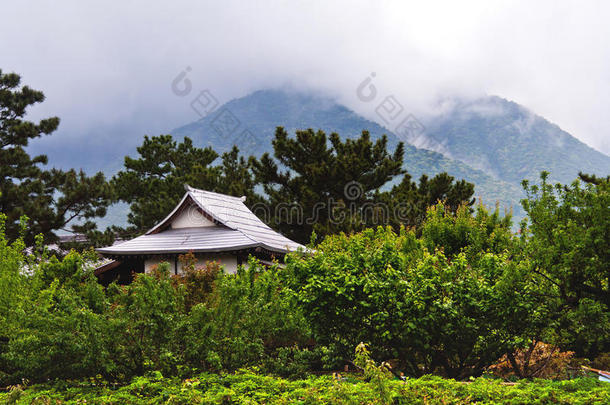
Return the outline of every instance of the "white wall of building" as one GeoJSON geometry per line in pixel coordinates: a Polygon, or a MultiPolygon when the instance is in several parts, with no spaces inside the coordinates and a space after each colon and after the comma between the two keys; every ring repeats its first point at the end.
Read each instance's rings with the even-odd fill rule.
{"type": "Polygon", "coordinates": [[[173,229],[195,227],[201,227],[218,226],[207,218],[206,218],[196,206],[192,205],[184,210],[171,222],[171,228],[173,229]]]}
{"type": "MultiPolygon", "coordinates": [[[[193,205],[185,209],[175,218],[171,221],[171,228],[175,229],[195,227],[202,227],[219,226],[203,215],[197,206],[193,205]]],[[[205,266],[206,262],[210,262],[214,261],[219,263],[224,269],[225,273],[235,273],[237,270],[237,256],[232,254],[222,253],[197,253],[195,256],[197,260],[195,267],[201,267],[205,266]]],[[[149,258],[145,260],[145,273],[150,273],[153,267],[163,262],[168,262],[170,265],[170,273],[174,275],[176,266],[174,257],[170,256],[164,256],[160,255],[149,258]]],[[[182,264],[178,261],[177,266],[178,274],[182,274],[182,264]]]]}
{"type": "MultiPolygon", "coordinates": [[[[195,267],[203,267],[208,262],[217,261],[223,268],[225,273],[235,273],[237,270],[237,256],[235,255],[223,253],[205,254],[198,254],[194,254],[197,260],[195,267]]],[[[170,265],[170,274],[175,274],[175,262],[173,257],[167,256],[155,256],[145,260],[145,273],[150,273],[153,267],[163,262],[168,262],[170,265]]],[[[182,264],[178,261],[177,266],[178,274],[182,274],[182,264]]]]}

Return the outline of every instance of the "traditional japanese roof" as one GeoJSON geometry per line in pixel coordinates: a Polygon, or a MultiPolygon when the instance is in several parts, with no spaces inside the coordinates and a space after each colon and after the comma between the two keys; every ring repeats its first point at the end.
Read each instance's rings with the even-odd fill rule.
{"type": "Polygon", "coordinates": [[[181,201],[171,213],[162,221],[145,234],[128,241],[111,246],[97,249],[101,253],[109,255],[130,255],[161,254],[193,252],[213,252],[232,251],[256,248],[261,248],[272,252],[285,253],[304,247],[274,231],[265,224],[244,205],[245,197],[234,197],[222,194],[197,189],[186,186],[187,191],[181,201]],[[195,210],[202,215],[201,219],[208,223],[199,226],[172,228],[172,222],[180,215],[195,210]]]}

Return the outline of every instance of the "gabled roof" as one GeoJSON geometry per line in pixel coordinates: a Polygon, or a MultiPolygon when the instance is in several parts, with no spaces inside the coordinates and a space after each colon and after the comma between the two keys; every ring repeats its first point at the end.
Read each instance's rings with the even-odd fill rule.
{"type": "Polygon", "coordinates": [[[303,246],[279,234],[266,225],[244,205],[245,197],[235,197],[197,189],[186,186],[187,191],[181,201],[171,213],[162,221],[150,230],[146,234],[120,244],[98,249],[100,253],[114,255],[157,254],[192,252],[216,252],[254,248],[262,248],[273,252],[286,253],[290,251],[294,251],[303,246]],[[194,205],[206,216],[211,219],[218,226],[203,226],[173,229],[169,228],[176,215],[194,205]]]}

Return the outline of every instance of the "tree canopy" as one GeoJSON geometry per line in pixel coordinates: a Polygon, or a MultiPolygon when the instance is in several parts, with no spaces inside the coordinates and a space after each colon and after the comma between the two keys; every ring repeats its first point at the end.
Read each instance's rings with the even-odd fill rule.
{"type": "Polygon", "coordinates": [[[464,181],[453,183],[454,178],[442,172],[429,180],[427,176],[422,176],[418,185],[410,181],[411,177],[403,168],[404,145],[400,142],[393,152],[389,150],[386,136],[372,142],[368,131],[363,131],[359,137],[352,139],[343,139],[336,133],[327,136],[323,130],[297,130],[294,138],[290,137],[284,128],[278,126],[273,143],[273,158],[268,152],[259,159],[251,158],[253,172],[258,183],[262,184],[266,206],[264,212],[267,221],[289,237],[302,243],[309,242],[313,231],[318,237],[343,232],[356,232],[371,226],[391,223],[397,230],[400,225],[418,225],[425,214],[426,208],[440,200],[448,203],[454,211],[461,205],[470,205],[475,186],[464,181]],[[389,190],[390,185],[401,177],[403,181],[389,190]]]}
{"type": "Polygon", "coordinates": [[[570,185],[552,184],[548,182],[548,173],[542,172],[540,185],[531,185],[526,181],[522,182],[527,196],[521,203],[529,216],[522,224],[521,230],[524,241],[523,253],[530,258],[532,272],[537,275],[540,284],[545,286],[549,305],[554,305],[558,320],[565,330],[574,330],[574,324],[582,326],[575,349],[581,354],[593,354],[610,348],[610,248],[610,183],[608,179],[582,174],[581,181],[577,180],[570,185]],[[597,328],[592,325],[602,326],[597,328]]]}
{"type": "Polygon", "coordinates": [[[353,232],[384,223],[391,223],[396,229],[403,224],[418,226],[429,205],[442,200],[454,213],[460,205],[471,205],[474,186],[464,181],[454,182],[454,178],[445,173],[438,174],[431,179],[423,175],[418,185],[410,181],[410,177],[402,167],[403,144],[399,144],[394,151],[388,151],[386,136],[372,142],[366,130],[356,139],[342,139],[336,132],[328,136],[321,130],[298,130],[295,137],[290,137],[282,127],[278,127],[273,142],[273,158],[268,152],[259,158],[245,158],[236,147],[220,156],[210,147],[196,147],[188,136],[179,142],[170,135],[145,137],[136,157],[125,156],[124,168],[115,175],[111,182],[116,191],[117,199],[130,204],[129,227],[121,232],[126,236],[132,236],[150,229],[171,211],[184,193],[184,185],[236,196],[246,196],[246,204],[265,222],[294,240],[304,243],[309,242],[314,232],[319,238],[339,232],[353,232]],[[403,181],[390,189],[390,183],[403,174],[403,181]]]}
{"type": "Polygon", "coordinates": [[[181,142],[175,141],[171,135],[145,136],[143,144],[137,148],[138,158],[125,157],[124,169],[118,172],[111,180],[118,199],[131,205],[128,217],[129,226],[124,232],[128,235],[134,235],[147,231],[166,216],[173,209],[185,192],[184,186],[187,184],[193,187],[238,196],[246,196],[249,203],[254,203],[258,198],[254,191],[254,181],[250,172],[248,161],[240,154],[236,146],[230,152],[224,153],[217,164],[219,156],[211,147],[202,148],[195,146],[190,138],[186,137],[181,142]]]}

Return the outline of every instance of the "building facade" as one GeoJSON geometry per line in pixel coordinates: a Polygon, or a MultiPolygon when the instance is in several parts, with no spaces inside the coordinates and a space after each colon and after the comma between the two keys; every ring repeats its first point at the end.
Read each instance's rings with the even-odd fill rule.
{"type": "Polygon", "coordinates": [[[238,266],[247,261],[251,255],[266,265],[277,259],[281,262],[287,253],[304,247],[274,231],[253,214],[244,203],[246,197],[237,197],[201,190],[186,186],[186,193],[178,205],[167,217],[146,233],[133,239],[96,250],[107,259],[105,263],[96,269],[95,274],[104,285],[115,280],[120,283],[130,283],[134,273],[148,273],[161,262],[169,262],[172,274],[182,274],[182,265],[178,256],[191,252],[197,260],[197,265],[202,266],[207,262],[217,261],[223,267],[225,272],[235,272],[238,266]]]}

